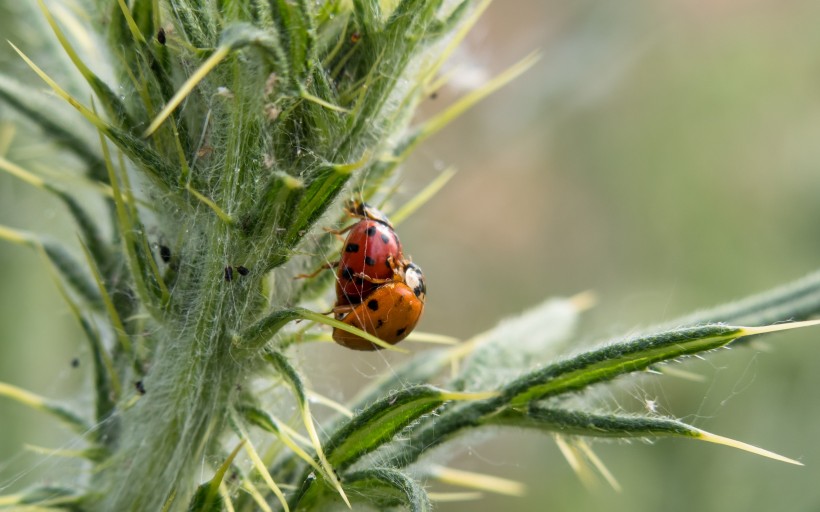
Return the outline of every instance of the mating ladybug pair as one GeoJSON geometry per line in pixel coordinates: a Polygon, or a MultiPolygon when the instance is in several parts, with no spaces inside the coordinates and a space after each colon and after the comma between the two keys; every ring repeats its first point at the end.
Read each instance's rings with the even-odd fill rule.
{"type": "MultiPolygon", "coordinates": [[[[388,218],[380,211],[364,203],[353,201],[347,207],[348,214],[360,220],[344,230],[334,232],[340,235],[348,231],[339,261],[325,267],[338,266],[336,285],[337,300],[333,312],[336,319],[374,335],[389,344],[394,344],[405,338],[415,327],[423,311],[426,294],[425,280],[420,268],[404,258],[401,244],[388,218]]],[[[333,339],[339,344],[355,350],[376,350],[380,347],[358,336],[339,329],[333,329],[333,339]]]]}

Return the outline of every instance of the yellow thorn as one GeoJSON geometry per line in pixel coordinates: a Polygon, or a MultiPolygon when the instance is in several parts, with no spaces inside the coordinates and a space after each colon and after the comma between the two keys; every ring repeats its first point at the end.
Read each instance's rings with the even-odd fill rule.
{"type": "Polygon", "coordinates": [[[483,494],[479,492],[453,492],[445,493],[429,492],[427,493],[429,500],[437,502],[449,502],[466,501],[477,500],[483,498],[483,494]]]}
{"type": "Polygon", "coordinates": [[[39,410],[45,406],[45,399],[38,395],[12,385],[0,382],[0,395],[6,396],[19,402],[39,410]]]}
{"type": "Polygon", "coordinates": [[[404,151],[405,155],[421,142],[436,133],[454,119],[474,105],[516,78],[535,64],[540,57],[538,53],[532,53],[479,88],[468,93],[438,114],[422,124],[418,131],[418,136],[404,151]]]}
{"type": "Polygon", "coordinates": [[[461,341],[457,338],[450,336],[432,333],[418,332],[413,332],[405,339],[408,341],[446,345],[458,345],[461,341]]]}
{"type": "Polygon", "coordinates": [[[697,430],[698,435],[694,438],[697,439],[738,449],[775,460],[799,466],[804,466],[801,462],[775,453],[747,443],[714,434],[701,430],[697,430]]]}
{"type": "Polygon", "coordinates": [[[598,296],[593,290],[588,290],[579,293],[569,298],[569,302],[575,307],[576,311],[581,312],[586,311],[594,307],[598,301],[598,296]]]}
{"type": "Polygon", "coordinates": [[[596,486],[596,480],[594,475],[589,466],[584,459],[578,448],[575,444],[570,444],[562,435],[554,435],[555,442],[564,457],[583,485],[588,489],[594,489],[596,486]]]}
{"type": "Polygon", "coordinates": [[[788,330],[817,325],[820,325],[820,320],[811,320],[809,321],[804,321],[784,323],[757,327],[742,327],[741,330],[740,337],[774,332],[788,330]]]}
{"type": "Polygon", "coordinates": [[[432,198],[436,193],[440,191],[447,182],[457,173],[453,166],[447,168],[443,171],[423,189],[399,209],[391,214],[390,217],[394,225],[399,224],[432,198]]]}
{"type": "Polygon", "coordinates": [[[134,38],[141,43],[146,42],[136,23],[129,9],[124,0],[118,0],[119,5],[123,15],[130,30],[134,38]]]}
{"type": "Polygon", "coordinates": [[[61,87],[18,48],[13,43],[9,42],[12,47],[18,54],[35,73],[54,90],[55,93],[74,107],[90,122],[96,127],[102,130],[108,128],[107,124],[93,112],[83,105],[61,87]]]}
{"type": "Polygon", "coordinates": [[[575,443],[582,453],[593,465],[616,492],[621,492],[622,488],[614,476],[584,440],[578,439],[575,443]]]}
{"type": "Polygon", "coordinates": [[[348,113],[349,110],[339,106],[335,105],[324,100],[311,94],[304,90],[300,91],[300,97],[306,100],[317,104],[331,110],[338,112],[344,113],[348,113]]]}
{"type": "Polygon", "coordinates": [[[359,169],[366,165],[371,158],[372,154],[372,150],[368,149],[363,152],[363,153],[360,159],[354,162],[349,163],[345,164],[337,164],[332,167],[337,172],[347,174],[359,169]]]}
{"type": "Polygon", "coordinates": [[[340,403],[318,393],[309,390],[307,393],[309,399],[314,402],[324,405],[333,409],[351,419],[354,415],[353,411],[352,411],[340,403]]]}
{"type": "Polygon", "coordinates": [[[207,206],[226,224],[231,225],[234,223],[233,219],[212,200],[194,189],[190,184],[186,184],[186,190],[196,197],[201,202],[207,206]]]}
{"type": "Polygon", "coordinates": [[[340,321],[328,317],[308,310],[303,310],[300,315],[307,320],[327,325],[331,327],[337,328],[356,335],[384,349],[402,353],[410,353],[406,350],[389,344],[371,334],[340,321]]]}
{"type": "Polygon", "coordinates": [[[217,66],[221,61],[225,59],[230,52],[230,47],[219,47],[188,79],[180,88],[152,122],[143,134],[143,137],[148,137],[156,131],[159,127],[179,105],[205,76],[217,66]]]}
{"type": "Polygon", "coordinates": [[[273,480],[264,463],[261,459],[250,441],[245,437],[246,441],[244,445],[247,452],[252,461],[253,465],[257,470],[273,493],[277,496],[285,512],[289,512],[288,504],[281,490],[273,480]]]}
{"type": "Polygon", "coordinates": [[[303,402],[301,409],[304,424],[314,448],[324,470],[325,476],[333,485],[349,509],[353,509],[334,470],[323,451],[322,446],[315,428],[309,406],[308,402],[303,402]]]}
{"type": "Polygon", "coordinates": [[[263,512],[273,512],[269,505],[259,491],[249,480],[245,480],[242,486],[245,491],[248,492],[259,507],[263,512]]]}
{"type": "Polygon", "coordinates": [[[444,483],[472,489],[510,496],[520,497],[526,493],[526,486],[522,483],[508,479],[498,477],[479,473],[453,469],[437,465],[432,465],[429,471],[431,476],[444,483]]]}
{"type": "Polygon", "coordinates": [[[15,243],[22,245],[36,245],[31,236],[21,231],[16,230],[0,225],[0,239],[15,243]]]}

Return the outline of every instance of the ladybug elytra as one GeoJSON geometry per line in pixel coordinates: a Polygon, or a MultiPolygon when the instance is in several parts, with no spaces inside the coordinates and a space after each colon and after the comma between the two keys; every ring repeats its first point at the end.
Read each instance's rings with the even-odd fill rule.
{"type": "MultiPolygon", "coordinates": [[[[379,286],[368,295],[357,305],[339,305],[334,309],[338,320],[369,333],[390,344],[394,344],[404,339],[414,329],[422,314],[426,297],[426,284],[420,268],[413,263],[404,263],[404,268],[395,272],[394,280],[379,286]]],[[[333,329],[333,338],[337,343],[351,349],[372,351],[382,348],[358,336],[339,329],[333,329]]]]}

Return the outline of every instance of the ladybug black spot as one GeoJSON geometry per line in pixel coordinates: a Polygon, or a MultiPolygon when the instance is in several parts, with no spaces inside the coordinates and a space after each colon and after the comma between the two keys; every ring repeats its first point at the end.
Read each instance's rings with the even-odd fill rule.
{"type": "Polygon", "coordinates": [[[367,302],[367,307],[373,311],[378,311],[379,307],[379,305],[378,300],[374,299],[371,299],[371,300],[367,302]]]}
{"type": "Polygon", "coordinates": [[[371,237],[375,235],[376,231],[376,227],[375,226],[371,226],[367,228],[366,233],[368,237],[371,237]]]}
{"type": "Polygon", "coordinates": [[[407,328],[408,327],[404,327],[399,329],[396,331],[396,336],[401,336],[406,332],[407,328]]]}
{"type": "Polygon", "coordinates": [[[386,234],[382,233],[381,234],[381,239],[383,243],[388,244],[390,241],[390,239],[386,234]]]}
{"type": "Polygon", "coordinates": [[[341,273],[343,278],[347,280],[353,280],[355,277],[355,272],[351,268],[347,266],[343,268],[341,273]]]}
{"type": "Polygon", "coordinates": [[[366,256],[365,259],[365,264],[369,266],[374,266],[376,262],[375,261],[372,257],[368,256],[366,256]]]}
{"type": "Polygon", "coordinates": [[[346,245],[345,251],[349,253],[357,253],[359,250],[359,244],[354,243],[350,243],[346,245]]]}
{"type": "Polygon", "coordinates": [[[378,329],[384,326],[384,320],[382,319],[378,319],[376,324],[376,328],[378,329]]]}
{"type": "Polygon", "coordinates": [[[170,248],[164,245],[160,245],[159,249],[159,253],[161,258],[163,262],[168,263],[170,262],[171,256],[171,252],[170,248]]]}

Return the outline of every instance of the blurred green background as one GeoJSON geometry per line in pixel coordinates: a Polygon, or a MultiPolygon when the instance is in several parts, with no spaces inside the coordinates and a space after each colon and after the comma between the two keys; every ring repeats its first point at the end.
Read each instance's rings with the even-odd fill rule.
{"type": "MultiPolygon", "coordinates": [[[[596,290],[600,304],[585,316],[578,342],[592,342],[760,291],[820,268],[820,240],[816,235],[820,209],[820,3],[809,1],[636,1],[624,2],[496,0],[459,53],[455,83],[424,104],[423,118],[536,49],[543,55],[534,68],[426,143],[406,166],[400,197],[409,197],[450,163],[461,170],[445,189],[399,229],[406,251],[426,270],[430,297],[420,329],[466,338],[550,296],[596,290]]],[[[767,339],[766,345],[719,352],[682,367],[707,377],[703,383],[667,377],[626,381],[589,399],[601,409],[639,410],[650,406],[704,429],[755,444],[803,461],[806,467],[794,467],[728,449],[682,440],[666,440],[653,444],[596,443],[594,447],[624,488],[619,494],[602,484],[596,489],[585,488],[565,462],[551,438],[527,432],[502,431],[493,439],[466,439],[451,466],[523,480],[530,488],[526,498],[489,497],[480,502],[440,505],[439,510],[676,510],[820,510],[820,445],[814,436],[820,427],[820,331],[808,330],[767,339]]],[[[21,248],[0,243],[0,380],[55,398],[74,397],[86,384],[83,378],[90,362],[80,335],[39,257],[21,248]]],[[[78,440],[35,413],[0,398],[0,488],[5,492],[65,471],[69,464],[23,452],[23,443],[71,447],[78,440]]],[[[0,174],[0,224],[44,231],[72,240],[73,234],[59,206],[15,180],[0,174]]],[[[354,389],[384,370],[383,357],[349,352],[330,345],[301,352],[307,371],[323,370],[318,386],[354,389]]],[[[34,161],[42,148],[38,138],[19,134],[8,155],[21,163],[34,161]]],[[[32,46],[39,43],[26,24],[8,27],[8,17],[0,17],[0,34],[32,46]]],[[[0,66],[20,69],[6,48],[0,48],[0,66]]],[[[11,113],[0,105],[0,121],[11,113]]]]}

